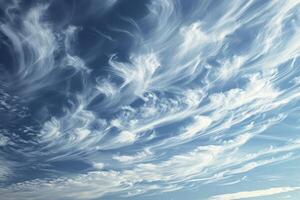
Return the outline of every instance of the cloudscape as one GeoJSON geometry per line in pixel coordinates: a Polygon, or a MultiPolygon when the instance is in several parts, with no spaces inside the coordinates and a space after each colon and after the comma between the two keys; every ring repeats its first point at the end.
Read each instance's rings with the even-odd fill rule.
{"type": "Polygon", "coordinates": [[[300,192],[300,0],[233,0],[229,1],[223,0],[0,0],[0,200],[188,200],[283,199],[300,200],[300,192]]]}

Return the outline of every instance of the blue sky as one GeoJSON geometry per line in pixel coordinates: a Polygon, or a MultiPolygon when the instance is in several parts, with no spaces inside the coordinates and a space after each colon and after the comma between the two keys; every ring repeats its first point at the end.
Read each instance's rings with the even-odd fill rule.
{"type": "Polygon", "coordinates": [[[124,200],[180,200],[287,199],[296,200],[300,198],[299,153],[300,149],[299,126],[300,72],[299,68],[300,42],[300,0],[274,1],[151,0],[2,0],[0,4],[0,189],[0,199],[61,200],[124,200]]]}

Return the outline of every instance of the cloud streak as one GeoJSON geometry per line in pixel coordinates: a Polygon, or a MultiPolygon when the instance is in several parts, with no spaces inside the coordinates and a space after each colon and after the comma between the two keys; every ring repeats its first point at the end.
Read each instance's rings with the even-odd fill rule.
{"type": "Polygon", "coordinates": [[[212,197],[211,200],[233,200],[251,198],[258,197],[269,196],[283,193],[292,192],[300,189],[298,188],[300,187],[274,187],[276,188],[271,188],[262,190],[250,191],[246,191],[229,194],[225,194],[212,197]]]}

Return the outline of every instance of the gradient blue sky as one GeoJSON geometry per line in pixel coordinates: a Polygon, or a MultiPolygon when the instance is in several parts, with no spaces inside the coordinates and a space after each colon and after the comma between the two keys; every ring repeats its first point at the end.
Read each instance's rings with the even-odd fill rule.
{"type": "Polygon", "coordinates": [[[298,200],[300,196],[300,139],[299,135],[300,95],[300,0],[275,1],[267,0],[230,1],[212,0],[9,0],[0,0],[0,199],[7,200],[118,200],[182,200],[285,199],[298,200]]]}

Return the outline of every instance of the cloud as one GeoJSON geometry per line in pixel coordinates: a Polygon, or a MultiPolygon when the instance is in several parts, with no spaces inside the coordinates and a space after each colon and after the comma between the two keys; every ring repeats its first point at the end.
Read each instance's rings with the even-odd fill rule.
{"type": "Polygon", "coordinates": [[[271,188],[262,190],[250,191],[246,191],[228,194],[224,194],[211,197],[210,200],[234,200],[250,198],[258,197],[269,196],[283,193],[292,192],[300,189],[299,187],[274,187],[276,188],[271,188]]]}
{"type": "MultiPolygon", "coordinates": [[[[3,186],[0,191],[6,199],[51,199],[55,193],[61,199],[91,199],[110,195],[116,197],[178,190],[192,185],[209,185],[227,182],[228,186],[237,183],[251,171],[255,174],[255,170],[271,164],[278,164],[296,158],[300,145],[299,140],[290,140],[288,131],[278,134],[284,139],[266,141],[258,134],[272,135],[272,126],[285,124],[285,120],[296,121],[288,114],[298,109],[300,90],[297,84],[299,78],[298,59],[300,54],[298,16],[299,3],[295,1],[258,3],[254,1],[243,2],[232,1],[216,5],[211,1],[193,1],[189,6],[179,0],[156,0],[146,3],[144,15],[134,18],[121,17],[118,12],[126,7],[121,1],[91,1],[84,10],[83,1],[74,2],[74,18],[56,22],[51,2],[28,5],[28,10],[16,3],[7,7],[5,3],[0,3],[2,11],[0,29],[4,46],[8,48],[14,64],[1,65],[0,82],[0,124],[4,131],[0,136],[0,152],[7,160],[0,161],[0,178],[12,180],[10,184],[3,186]],[[74,160],[91,165],[72,174],[53,167],[55,162],[67,163],[74,160]],[[109,29],[104,34],[109,40],[95,41],[97,48],[90,48],[88,40],[94,42],[90,29],[109,29]],[[27,177],[24,171],[33,169],[44,172],[35,177],[27,177]],[[129,42],[118,36],[121,32],[131,36],[129,42]],[[8,162],[18,154],[22,159],[8,162]],[[25,112],[23,105],[29,105],[30,110],[25,112]],[[28,111],[32,116],[24,117],[28,111]],[[12,173],[23,177],[15,178],[12,173]],[[112,24],[106,21],[112,17],[112,24]],[[130,46],[123,52],[123,46],[130,46]],[[108,11],[117,7],[112,13],[108,11]]],[[[253,197],[267,195],[297,189],[286,187],[222,195],[224,198],[253,197]]],[[[67,11],[70,5],[64,4],[61,9],[67,11]]]]}
{"type": "Polygon", "coordinates": [[[144,150],[144,151],[136,153],[135,155],[117,155],[113,156],[113,159],[118,161],[124,163],[128,164],[134,162],[140,162],[144,160],[148,159],[153,155],[152,152],[147,149],[144,150]]]}

